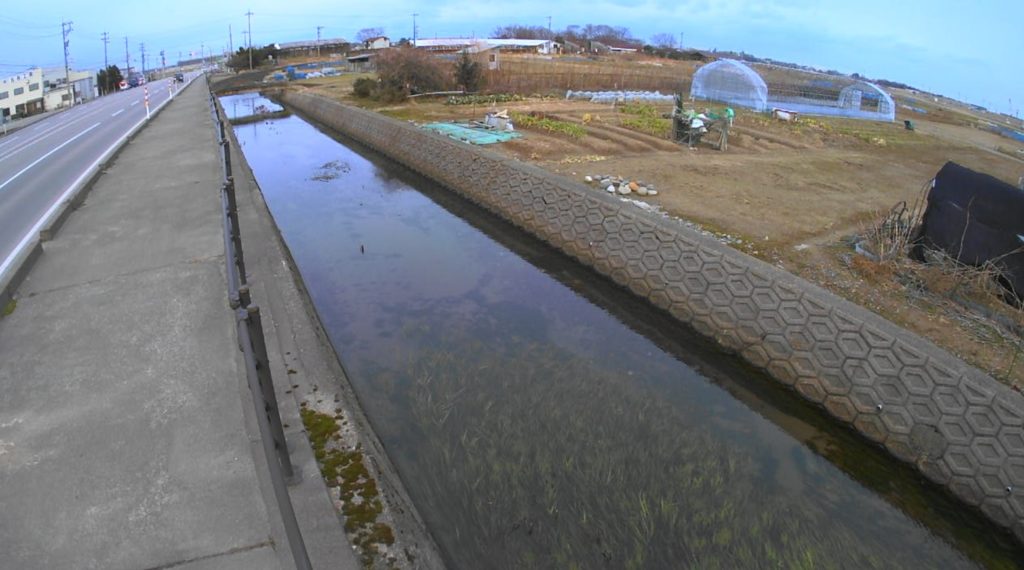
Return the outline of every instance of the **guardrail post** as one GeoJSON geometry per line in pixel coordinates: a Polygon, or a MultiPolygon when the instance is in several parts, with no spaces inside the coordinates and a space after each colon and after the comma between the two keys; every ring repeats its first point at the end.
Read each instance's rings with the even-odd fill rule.
{"type": "Polygon", "coordinates": [[[220,122],[221,134],[221,141],[224,169],[226,178],[232,177],[232,171],[230,155],[230,144],[223,131],[225,127],[223,122],[220,122]]]}
{"type": "Polygon", "coordinates": [[[264,401],[264,410],[269,420],[272,434],[284,476],[289,483],[294,483],[295,477],[284,434],[270,372],[259,307],[253,303],[245,308],[247,324],[255,358],[259,385],[264,401]]]}
{"type": "Polygon", "coordinates": [[[247,284],[247,277],[240,233],[240,228],[237,210],[237,205],[234,187],[233,179],[229,178],[223,184],[222,189],[226,198],[225,205],[227,218],[230,228],[230,237],[234,250],[233,261],[238,269],[239,286],[247,284]]]}

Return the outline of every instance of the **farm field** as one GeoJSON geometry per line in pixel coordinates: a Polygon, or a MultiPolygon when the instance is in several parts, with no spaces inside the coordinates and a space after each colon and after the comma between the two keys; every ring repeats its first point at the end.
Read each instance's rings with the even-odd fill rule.
{"type": "MultiPolygon", "coordinates": [[[[524,137],[487,148],[580,181],[587,175],[619,176],[653,185],[659,195],[637,199],[667,214],[692,222],[734,247],[816,283],[927,338],[1019,390],[1024,384],[1024,359],[1021,336],[1024,313],[1000,302],[986,280],[941,263],[923,266],[898,258],[876,262],[854,253],[854,245],[897,204],[922,200],[922,189],[949,159],[1016,185],[1024,172],[1024,145],[977,127],[994,118],[943,98],[937,101],[903,90],[890,90],[898,106],[896,123],[800,116],[797,122],[781,122],[748,110],[738,109],[726,152],[703,143],[690,150],[669,140],[669,103],[651,106],[599,104],[564,98],[565,89],[633,89],[687,92],[697,63],[637,58],[588,61],[506,57],[499,72],[490,72],[488,91],[520,94],[523,99],[495,104],[447,105],[444,98],[418,98],[387,105],[352,96],[354,74],[296,82],[287,88],[308,90],[405,120],[419,122],[481,120],[486,112],[506,109],[512,114],[540,116],[583,128],[583,137],[523,127],[524,137]],[[905,130],[903,119],[913,120],[916,130],[905,130]],[[905,109],[906,104],[928,112],[905,109]]],[[[722,105],[698,101],[687,104],[698,111],[721,109],[722,105]]]]}

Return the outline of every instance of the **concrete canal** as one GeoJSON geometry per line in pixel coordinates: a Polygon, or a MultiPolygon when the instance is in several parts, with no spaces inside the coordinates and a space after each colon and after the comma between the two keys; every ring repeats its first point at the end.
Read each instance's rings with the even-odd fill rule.
{"type": "MultiPolygon", "coordinates": [[[[360,401],[451,568],[933,568],[1014,567],[1023,555],[1010,539],[887,456],[738,359],[723,354],[693,332],[534,239],[441,188],[347,141],[322,132],[296,115],[236,126],[236,135],[360,401]]],[[[249,94],[221,98],[225,108],[275,108],[249,94]]]]}

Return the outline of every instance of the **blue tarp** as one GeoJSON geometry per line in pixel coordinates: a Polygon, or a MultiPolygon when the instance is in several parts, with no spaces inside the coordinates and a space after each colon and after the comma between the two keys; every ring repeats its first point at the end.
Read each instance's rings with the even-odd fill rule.
{"type": "Polygon", "coordinates": [[[483,145],[504,142],[520,136],[518,132],[510,131],[490,130],[452,123],[430,123],[422,126],[422,128],[442,134],[454,139],[471,144],[483,145]]]}

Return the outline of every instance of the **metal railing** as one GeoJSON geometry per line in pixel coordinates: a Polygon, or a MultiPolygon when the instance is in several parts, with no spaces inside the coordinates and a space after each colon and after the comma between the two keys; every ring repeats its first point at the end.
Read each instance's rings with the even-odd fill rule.
{"type": "Polygon", "coordinates": [[[249,388],[254,399],[258,426],[271,477],[271,482],[296,568],[300,570],[312,569],[286,484],[295,480],[294,471],[288,451],[271,376],[259,308],[252,300],[246,274],[238,220],[236,196],[230,156],[230,144],[218,102],[211,91],[210,98],[211,115],[215,125],[222,158],[223,180],[221,185],[226,269],[230,305],[235,314],[239,345],[243,354],[249,388]]]}

